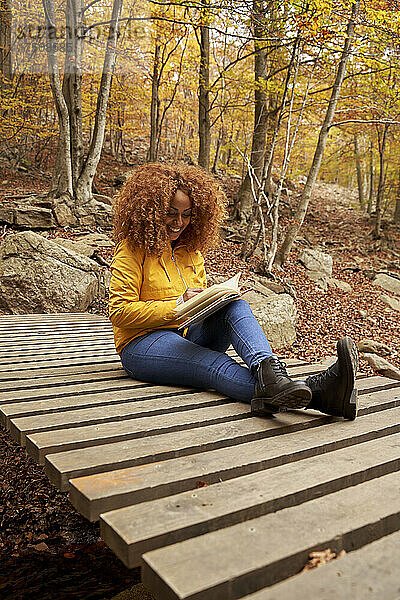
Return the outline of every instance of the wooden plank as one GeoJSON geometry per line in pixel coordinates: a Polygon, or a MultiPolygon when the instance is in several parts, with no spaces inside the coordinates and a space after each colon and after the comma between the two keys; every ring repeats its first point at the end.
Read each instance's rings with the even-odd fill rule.
{"type": "Polygon", "coordinates": [[[397,472],[308,502],[197,537],[143,555],[142,577],[144,585],[160,600],[214,600],[223,598],[227,600],[237,598],[288,577],[299,571],[306,562],[310,552],[330,547],[333,551],[352,550],[398,530],[400,526],[400,507],[399,478],[397,472]]]}
{"type": "Polygon", "coordinates": [[[8,347],[16,348],[34,345],[36,343],[52,342],[57,343],[72,343],[78,340],[84,340],[89,342],[95,340],[113,340],[113,335],[111,331],[97,332],[92,332],[88,327],[85,332],[79,332],[79,335],[75,335],[72,331],[69,335],[58,335],[50,330],[46,335],[42,334],[35,336],[26,337],[22,335],[18,338],[6,339],[0,342],[0,348],[4,349],[8,347]]]}
{"type": "Polygon", "coordinates": [[[79,327],[75,327],[71,326],[63,328],[52,327],[50,328],[43,328],[32,331],[23,329],[19,332],[8,332],[0,333],[0,342],[2,345],[7,344],[7,341],[14,341],[18,342],[25,341],[31,341],[40,340],[49,335],[55,338],[64,339],[78,337],[88,332],[88,330],[93,334],[97,333],[98,335],[111,336],[113,330],[108,327],[98,325],[94,326],[91,324],[89,325],[83,325],[79,327]]]}
{"type": "Polygon", "coordinates": [[[0,383],[1,400],[4,398],[4,393],[11,392],[17,393],[23,390],[38,390],[42,389],[51,391],[53,387],[61,386],[65,386],[67,392],[69,386],[81,383],[87,383],[112,380],[117,381],[123,378],[128,378],[128,374],[122,368],[102,370],[96,372],[82,373],[76,373],[68,374],[67,378],[64,376],[59,376],[55,375],[47,377],[39,377],[31,379],[17,380],[0,383]]]}
{"type": "MultiPolygon", "coordinates": [[[[69,360],[70,359],[89,358],[91,359],[101,357],[119,358],[119,356],[114,349],[101,347],[92,350],[91,348],[83,349],[70,350],[64,353],[62,352],[47,357],[47,354],[38,353],[37,355],[28,356],[30,355],[21,354],[15,362],[20,365],[29,365],[32,363],[40,364],[41,362],[69,360]]],[[[0,364],[3,369],[11,362],[6,358],[0,358],[0,364]]]]}
{"type": "Polygon", "coordinates": [[[397,471],[400,466],[400,433],[387,437],[383,445],[381,439],[363,443],[357,445],[237,478],[210,486],[116,510],[103,514],[100,519],[101,537],[128,568],[139,567],[141,555],[149,551],[283,509],[397,471]]]}
{"type": "Polygon", "coordinates": [[[321,424],[329,421],[329,417],[319,417],[301,413],[281,413],[277,419],[267,419],[258,417],[202,427],[196,430],[196,436],[190,430],[164,434],[143,439],[112,443],[106,445],[47,455],[45,459],[45,469],[49,478],[60,490],[68,490],[68,480],[77,477],[163,460],[174,457],[188,455],[269,437],[309,427],[316,427],[321,424]]]}
{"type": "Polygon", "coordinates": [[[49,324],[41,322],[37,323],[23,323],[14,325],[4,324],[0,319],[0,333],[6,330],[12,334],[17,333],[41,332],[50,329],[50,328],[55,331],[70,330],[71,326],[84,329],[90,326],[91,329],[95,330],[103,328],[111,328],[112,326],[108,320],[100,321],[88,321],[84,320],[81,322],[57,322],[49,324]]]}
{"type": "Polygon", "coordinates": [[[88,327],[97,329],[102,327],[107,328],[113,325],[107,320],[84,320],[80,319],[44,321],[34,321],[34,320],[18,323],[5,323],[0,316],[0,333],[3,337],[7,331],[13,336],[14,332],[17,336],[25,330],[29,334],[30,332],[41,331],[45,329],[51,330],[52,329],[62,329],[80,327],[78,328],[88,327]]]}
{"type": "Polygon", "coordinates": [[[375,392],[368,392],[368,390],[363,390],[367,392],[359,396],[359,409],[358,414],[369,414],[376,411],[385,410],[399,406],[400,406],[400,387],[396,387],[391,389],[386,389],[375,392]]]}
{"type": "MultiPolygon", "coordinates": [[[[30,434],[26,438],[26,448],[29,455],[33,457],[36,462],[43,464],[45,455],[77,449],[92,447],[110,443],[158,435],[165,433],[197,428],[218,423],[223,423],[251,417],[250,407],[244,404],[234,403],[210,407],[194,408],[190,410],[168,413],[164,415],[140,417],[135,415],[131,418],[112,420],[99,424],[68,428],[30,434]]],[[[106,416],[110,409],[106,406],[103,412],[106,416]]],[[[195,430],[192,435],[197,435],[195,430]]]]}
{"type": "Polygon", "coordinates": [[[243,600],[293,600],[293,598],[319,598],[325,600],[337,600],[338,598],[359,600],[363,599],[374,600],[398,600],[400,596],[399,573],[396,563],[400,546],[400,532],[395,532],[345,555],[338,560],[332,561],[318,568],[295,576],[283,582],[246,596],[243,600]]]}
{"type": "Polygon", "coordinates": [[[4,320],[4,316],[0,316],[0,332],[4,332],[6,330],[11,332],[19,332],[24,328],[28,331],[40,327],[46,327],[50,328],[58,326],[60,327],[73,326],[71,327],[78,326],[110,326],[111,324],[109,320],[104,318],[102,319],[85,319],[76,317],[71,319],[28,319],[21,321],[14,321],[4,320]]]}
{"type": "Polygon", "coordinates": [[[110,352],[107,352],[94,355],[88,353],[84,356],[58,359],[19,362],[14,364],[0,364],[0,380],[5,379],[10,379],[9,375],[13,371],[31,370],[31,371],[40,369],[42,375],[42,370],[48,368],[55,368],[76,365],[92,365],[95,363],[117,363],[120,367],[120,357],[116,354],[110,354],[110,352]],[[5,372],[6,376],[3,376],[3,372],[5,372]]]}
{"type": "MultiPolygon", "coordinates": [[[[114,419],[118,418],[118,413],[123,417],[124,412],[139,410],[137,404],[139,400],[149,400],[172,396],[173,397],[185,394],[192,396],[195,390],[189,388],[178,389],[170,386],[154,386],[147,384],[138,384],[125,390],[118,390],[104,394],[88,394],[85,398],[81,395],[71,400],[75,403],[66,410],[42,411],[32,416],[10,418],[12,414],[18,413],[18,404],[11,405],[6,409],[0,411],[1,419],[5,426],[9,427],[12,436],[20,443],[24,443],[24,436],[30,433],[48,431],[55,429],[61,429],[105,422],[111,418],[107,414],[114,414],[114,419]],[[129,405],[134,405],[131,409],[129,405]]],[[[61,402],[69,398],[57,398],[54,402],[60,406],[61,402]]],[[[42,402],[38,400],[34,402],[42,402]]]]}
{"type": "Polygon", "coordinates": [[[396,387],[400,387],[400,381],[385,377],[381,376],[371,376],[373,377],[368,377],[357,380],[356,386],[359,391],[359,394],[365,393],[374,390],[376,391],[386,389],[391,389],[396,387]]]}
{"type": "MultiPolygon", "coordinates": [[[[66,403],[63,401],[62,405],[52,402],[38,404],[35,400],[33,403],[28,401],[43,398],[50,399],[58,395],[70,395],[80,392],[86,393],[91,390],[97,389],[97,387],[103,391],[114,391],[114,389],[130,385],[126,382],[127,378],[125,375],[125,382],[115,384],[110,382],[108,386],[101,383],[94,382],[89,384],[85,383],[82,388],[70,384],[67,389],[65,382],[59,389],[55,388],[43,391],[42,389],[47,379],[42,380],[42,385],[38,385],[38,390],[30,390],[18,392],[7,392],[2,394],[0,401],[0,407],[4,408],[3,417],[0,412],[0,418],[5,425],[8,419],[17,416],[28,416],[33,415],[37,412],[43,413],[47,405],[49,411],[59,411],[61,406],[73,407],[75,402],[66,403]],[[19,402],[17,407],[11,407],[7,404],[19,402]]],[[[133,385],[142,383],[129,379],[128,381],[133,385]]],[[[110,379],[115,381],[114,377],[110,379]]],[[[79,404],[81,404],[79,397],[79,404]]]]}
{"type": "Polygon", "coordinates": [[[112,326],[109,320],[90,320],[74,319],[67,321],[59,321],[55,320],[51,321],[32,321],[16,324],[8,323],[4,323],[0,317],[0,333],[3,337],[7,331],[11,335],[15,334],[20,335],[24,330],[28,333],[42,330],[46,328],[51,331],[54,328],[62,328],[66,329],[68,326],[71,330],[76,327],[82,328],[84,327],[97,329],[102,327],[107,328],[113,327],[112,326]]]}
{"type": "Polygon", "coordinates": [[[47,357],[55,354],[60,355],[64,354],[71,355],[71,353],[82,351],[91,351],[94,353],[100,350],[104,350],[106,349],[113,353],[115,352],[115,346],[113,340],[96,340],[92,342],[81,343],[80,340],[66,344],[60,343],[54,344],[50,343],[44,344],[35,344],[30,347],[14,349],[9,348],[9,349],[2,352],[0,349],[0,360],[8,358],[10,362],[16,359],[22,359],[35,357],[35,358],[39,359],[43,356],[47,357]]]}
{"type": "Polygon", "coordinates": [[[90,363],[67,366],[49,367],[44,367],[39,370],[26,369],[17,369],[13,371],[9,370],[0,373],[0,390],[14,389],[18,382],[30,381],[35,380],[39,381],[48,377],[50,382],[54,378],[63,376],[68,377],[74,375],[86,374],[88,373],[93,374],[111,370],[121,374],[125,373],[119,362],[112,360],[112,362],[106,362],[90,363]]]}
{"type": "MultiPolygon", "coordinates": [[[[102,339],[97,336],[91,339],[82,339],[78,337],[74,339],[70,339],[65,342],[58,338],[52,341],[47,339],[38,343],[22,344],[12,347],[8,344],[2,348],[0,345],[0,364],[12,359],[33,360],[34,357],[40,360],[50,358],[55,354],[60,356],[64,354],[78,356],[78,351],[89,352],[96,352],[98,348],[102,350],[109,349],[111,354],[115,354],[114,338],[111,336],[107,339],[102,339]]],[[[294,367],[289,367],[289,370],[292,375],[297,377],[304,376],[320,371],[325,366],[321,365],[302,365],[298,366],[296,362],[294,367]]],[[[229,354],[240,363],[244,364],[242,360],[233,352],[229,354]]]]}
{"type": "Polygon", "coordinates": [[[50,335],[30,341],[25,340],[18,342],[13,342],[0,344],[0,351],[4,353],[9,349],[12,351],[18,351],[22,352],[25,350],[35,350],[36,347],[40,346],[44,351],[48,348],[58,347],[85,346],[92,346],[101,343],[113,345],[114,341],[113,336],[83,335],[78,337],[72,336],[66,338],[54,337],[50,335]]]}
{"type": "MultiPolygon", "coordinates": [[[[114,410],[124,419],[124,415],[137,411],[148,414],[162,414],[163,410],[185,410],[195,402],[210,406],[220,403],[223,397],[216,392],[200,392],[195,394],[194,388],[191,392],[196,395],[189,398],[184,394],[181,401],[177,398],[174,402],[160,405],[160,401],[150,407],[147,402],[139,404],[140,393],[135,392],[135,399],[129,392],[123,395],[110,392],[105,395],[101,394],[80,394],[76,396],[65,395],[52,399],[27,401],[1,405],[0,414],[0,421],[5,427],[10,427],[10,420],[25,417],[29,417],[74,411],[81,409],[91,409],[84,413],[80,412],[76,417],[77,426],[83,423],[87,424],[86,419],[91,423],[103,422],[109,419],[104,417],[103,406],[118,405],[114,410]],[[135,400],[134,407],[126,406],[135,400]]],[[[392,408],[400,405],[400,388],[392,390],[377,392],[361,397],[359,415],[392,408]]],[[[37,431],[36,426],[54,428],[74,426],[73,416],[66,414],[66,421],[62,421],[65,416],[61,416],[50,424],[48,420],[40,421],[26,421],[18,423],[16,438],[20,442],[19,426],[21,429],[22,436],[37,431]],[[22,427],[28,427],[27,431],[22,427]],[[30,427],[34,427],[31,431],[30,427]]],[[[151,384],[136,383],[138,388],[152,388],[151,384]]],[[[321,415],[316,410],[315,416],[321,415]]],[[[134,385],[134,380],[128,380],[134,385]]],[[[179,399],[180,394],[176,392],[179,399]]]]}
{"type": "Polygon", "coordinates": [[[103,337],[111,339],[112,337],[112,331],[108,328],[94,328],[91,326],[87,326],[78,329],[71,327],[67,329],[59,331],[53,329],[53,328],[41,331],[35,332],[22,331],[18,334],[11,334],[0,336],[0,346],[5,346],[9,343],[15,342],[16,344],[23,343],[32,343],[36,341],[40,341],[44,339],[51,338],[55,340],[73,340],[84,336],[89,337],[103,337]]]}
{"type": "Polygon", "coordinates": [[[132,379],[127,376],[126,377],[96,380],[91,382],[81,382],[74,384],[63,385],[44,388],[44,387],[25,390],[2,392],[0,399],[0,410],[5,404],[15,403],[22,404],[26,401],[33,401],[41,399],[52,399],[61,396],[74,396],[82,394],[87,394],[99,392],[106,394],[117,390],[132,389],[139,385],[143,387],[144,383],[132,379]]]}
{"type": "Polygon", "coordinates": [[[35,319],[52,319],[56,320],[64,318],[84,318],[88,320],[93,319],[98,319],[103,320],[104,316],[93,313],[85,312],[60,312],[58,313],[36,313],[14,314],[6,314],[1,316],[0,319],[5,321],[9,320],[19,322],[19,321],[24,322],[35,319]]]}
{"type": "MultiPolygon", "coordinates": [[[[153,416],[176,411],[189,410],[196,406],[214,406],[234,402],[215,392],[197,392],[191,389],[189,393],[182,394],[175,391],[172,395],[162,395],[158,397],[153,386],[147,385],[147,396],[143,399],[139,389],[133,399],[131,394],[126,394],[126,398],[115,396],[116,397],[102,396],[93,398],[92,396],[72,398],[60,398],[50,401],[39,401],[32,403],[22,403],[32,405],[39,405],[29,410],[18,405],[12,405],[6,410],[0,411],[0,415],[3,425],[9,427],[11,418],[34,415],[47,415],[69,411],[85,410],[84,414],[80,413],[81,421],[73,420],[64,424],[59,422],[55,425],[55,429],[92,424],[127,418],[133,414],[137,416],[153,416]],[[149,394],[151,398],[157,397],[157,403],[148,402],[149,394]],[[107,413],[103,412],[107,406],[107,413]],[[51,411],[48,405],[52,406],[51,411]],[[92,408],[96,410],[91,410],[85,411],[92,408]]],[[[19,441],[20,436],[24,437],[28,432],[15,433],[19,441]]]]}
{"type": "Polygon", "coordinates": [[[90,520],[97,520],[100,513],[193,489],[199,480],[212,484],[255,472],[330,452],[389,435],[394,435],[400,431],[399,423],[400,409],[393,409],[358,418],[355,422],[341,421],[328,422],[320,427],[280,435],[267,440],[263,439],[182,457],[168,459],[158,463],[150,463],[71,479],[69,488],[71,501],[80,513],[90,520]]]}

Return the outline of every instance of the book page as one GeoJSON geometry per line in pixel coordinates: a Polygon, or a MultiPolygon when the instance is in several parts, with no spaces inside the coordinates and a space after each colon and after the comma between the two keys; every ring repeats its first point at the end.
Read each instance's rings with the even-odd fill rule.
{"type": "Polygon", "coordinates": [[[179,314],[179,316],[183,318],[183,317],[188,318],[214,303],[216,301],[221,299],[226,296],[233,296],[231,295],[239,296],[239,292],[234,292],[231,290],[220,290],[215,292],[215,294],[211,297],[206,298],[201,302],[179,314]]]}
{"type": "Polygon", "coordinates": [[[204,306],[205,301],[213,301],[214,299],[219,297],[217,292],[231,292],[240,293],[239,286],[239,280],[241,275],[241,271],[233,277],[219,284],[215,284],[206,289],[178,306],[175,311],[178,316],[186,315],[186,312],[200,305],[204,306]]]}
{"type": "Polygon", "coordinates": [[[200,311],[195,313],[192,317],[186,318],[184,320],[178,327],[178,329],[182,329],[204,320],[210,315],[214,313],[221,308],[227,304],[241,297],[238,293],[233,292],[222,297],[218,300],[207,305],[204,309],[200,311]]]}

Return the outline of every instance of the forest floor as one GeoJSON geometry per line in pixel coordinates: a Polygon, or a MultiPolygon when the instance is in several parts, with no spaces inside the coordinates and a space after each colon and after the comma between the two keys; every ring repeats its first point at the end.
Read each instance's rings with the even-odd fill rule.
{"type": "MultiPolygon", "coordinates": [[[[380,299],[381,294],[386,292],[372,283],[371,273],[386,269],[400,275],[400,230],[385,222],[384,237],[377,242],[372,239],[373,224],[370,217],[359,210],[355,192],[336,185],[321,182],[316,185],[301,235],[282,272],[274,270],[276,281],[288,284],[295,290],[298,314],[297,339],[292,346],[278,350],[281,355],[313,361],[335,354],[336,341],[344,335],[350,335],[357,341],[366,338],[385,343],[394,350],[389,361],[400,367],[399,313],[389,309],[380,299]],[[332,288],[324,291],[308,278],[297,258],[301,248],[318,246],[333,257],[333,277],[349,283],[353,291],[347,292],[332,288]]],[[[67,495],[57,491],[48,481],[43,471],[0,427],[0,457],[2,468],[0,478],[0,595],[4,600],[91,599],[108,598],[140,581],[139,570],[127,570],[99,538],[99,527],[80,517],[68,502],[67,495]]],[[[240,243],[222,241],[220,247],[206,256],[206,265],[209,273],[230,276],[241,270],[246,281],[258,263],[256,258],[244,263],[239,257],[240,243]]],[[[38,175],[4,172],[0,181],[0,198],[45,191],[49,182],[38,175]]],[[[97,192],[112,195],[112,181],[122,168],[117,163],[103,159],[96,182],[97,192]]],[[[223,185],[231,200],[238,187],[238,181],[223,177],[223,185]]],[[[107,302],[98,300],[89,308],[90,312],[106,314],[107,302]]],[[[83,232],[60,229],[51,234],[76,239],[83,232]]],[[[113,251],[103,249],[99,254],[109,262],[113,251]]],[[[363,359],[360,366],[363,372],[373,374],[370,368],[363,359]]],[[[289,223],[290,206],[282,220],[283,228],[289,223]]],[[[10,230],[4,228],[0,239],[10,230]]]]}

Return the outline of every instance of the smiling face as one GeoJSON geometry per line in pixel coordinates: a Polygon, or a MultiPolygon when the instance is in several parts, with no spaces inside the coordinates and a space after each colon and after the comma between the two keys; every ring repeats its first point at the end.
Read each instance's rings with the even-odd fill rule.
{"type": "Polygon", "coordinates": [[[176,241],[186,228],[190,222],[192,204],[188,195],[182,191],[178,189],[170,204],[166,219],[166,226],[168,235],[171,242],[176,241]]]}

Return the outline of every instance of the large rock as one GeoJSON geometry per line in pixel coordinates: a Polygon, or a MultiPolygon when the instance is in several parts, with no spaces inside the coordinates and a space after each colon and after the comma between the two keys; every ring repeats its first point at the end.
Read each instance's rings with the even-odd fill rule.
{"type": "Polygon", "coordinates": [[[324,274],[329,277],[333,276],[332,275],[333,260],[330,255],[319,250],[314,248],[315,249],[304,249],[300,252],[299,257],[300,262],[309,270],[316,271],[324,274]]]}
{"type": "Polygon", "coordinates": [[[105,234],[99,233],[91,233],[87,234],[79,236],[79,241],[80,241],[95,248],[99,247],[107,247],[111,248],[115,246],[115,244],[109,236],[105,234]]]}
{"type": "Polygon", "coordinates": [[[41,229],[54,228],[56,224],[53,217],[52,211],[47,206],[38,206],[23,202],[19,204],[13,202],[3,204],[0,210],[0,221],[11,225],[15,225],[32,229],[41,229]]]}
{"type": "MultiPolygon", "coordinates": [[[[292,297],[288,294],[275,294],[269,297],[258,295],[255,301],[248,293],[243,297],[249,302],[254,314],[266,335],[273,349],[273,350],[290,345],[296,340],[296,334],[295,327],[297,316],[297,312],[295,303],[292,297]]],[[[250,293],[255,295],[255,292],[250,293]]]]}
{"type": "Polygon", "coordinates": [[[253,274],[255,281],[251,283],[251,286],[258,291],[259,291],[265,295],[271,295],[271,292],[279,294],[287,291],[282,284],[271,280],[266,277],[261,275],[253,274]]]}
{"type": "Polygon", "coordinates": [[[311,280],[316,282],[322,289],[326,290],[328,286],[328,281],[332,276],[333,259],[330,255],[315,248],[311,249],[305,248],[299,254],[299,261],[303,264],[307,271],[307,275],[311,280]]]}
{"type": "Polygon", "coordinates": [[[109,205],[91,198],[89,202],[82,206],[78,206],[76,212],[77,217],[81,226],[94,227],[99,227],[103,229],[112,229],[112,207],[109,205]]]}
{"type": "Polygon", "coordinates": [[[398,311],[400,312],[400,300],[398,300],[386,294],[384,294],[379,297],[379,299],[393,310],[398,311]]]}
{"type": "Polygon", "coordinates": [[[13,314],[30,313],[77,312],[85,310],[97,295],[99,290],[100,266],[88,258],[79,255],[74,252],[64,248],[40,235],[31,231],[27,231],[7,236],[0,248],[0,309],[13,314]]]}
{"type": "Polygon", "coordinates": [[[99,290],[99,296],[104,299],[108,298],[111,279],[111,274],[110,270],[106,269],[103,269],[100,277],[99,290]]]}
{"type": "Polygon", "coordinates": [[[53,202],[53,212],[57,221],[58,225],[61,227],[74,227],[78,225],[78,220],[75,214],[75,203],[73,199],[67,194],[66,194],[57,198],[53,202]]]}
{"type": "Polygon", "coordinates": [[[379,286],[390,292],[400,295],[400,277],[395,274],[385,273],[379,273],[376,277],[373,282],[374,284],[379,286]]]}
{"type": "Polygon", "coordinates": [[[327,282],[329,287],[336,288],[341,290],[345,292],[352,292],[352,288],[351,285],[344,281],[334,278],[330,277],[332,278],[328,278],[327,282]]]}
{"type": "Polygon", "coordinates": [[[4,204],[0,206],[0,223],[5,223],[10,225],[14,224],[14,208],[8,204],[4,204]]]}
{"type": "Polygon", "coordinates": [[[103,229],[112,229],[112,207],[109,205],[91,198],[87,203],[82,205],[78,203],[68,195],[60,197],[53,200],[53,211],[58,224],[62,227],[74,227],[78,225],[86,227],[99,227],[103,229]]]}
{"type": "Polygon", "coordinates": [[[394,350],[384,343],[369,339],[363,339],[357,342],[357,347],[359,352],[367,353],[371,353],[375,355],[384,356],[389,356],[394,354],[394,350]]]}
{"type": "Polygon", "coordinates": [[[38,229],[52,228],[56,225],[51,211],[49,208],[27,205],[15,209],[14,224],[23,227],[38,229]]]}
{"type": "Polygon", "coordinates": [[[84,256],[91,258],[95,252],[95,248],[79,240],[79,241],[72,240],[59,237],[57,237],[52,240],[63,247],[73,251],[84,256]]]}
{"type": "Polygon", "coordinates": [[[113,199],[110,197],[102,194],[98,194],[94,193],[93,196],[94,199],[98,201],[108,205],[111,206],[112,204],[113,199]]]}
{"type": "Polygon", "coordinates": [[[400,380],[400,370],[384,358],[372,353],[368,353],[364,355],[364,357],[372,368],[378,373],[383,376],[396,380],[400,380]]]}

